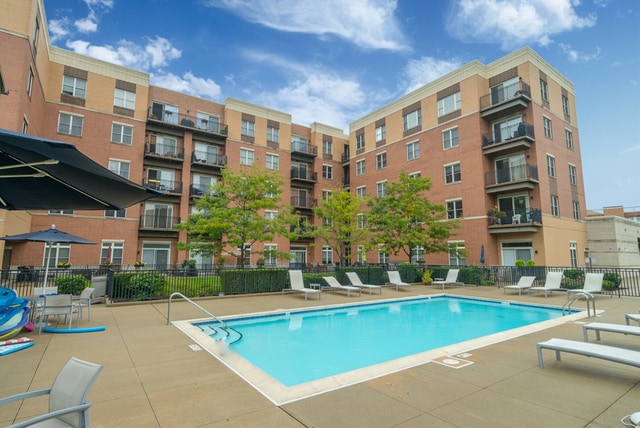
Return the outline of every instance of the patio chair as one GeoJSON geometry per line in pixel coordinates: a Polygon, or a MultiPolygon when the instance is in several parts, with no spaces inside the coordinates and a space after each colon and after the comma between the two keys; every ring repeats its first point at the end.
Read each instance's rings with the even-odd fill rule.
{"type": "Polygon", "coordinates": [[[450,269],[447,274],[447,277],[443,280],[436,280],[432,282],[432,286],[441,285],[444,291],[446,285],[461,285],[465,286],[463,282],[459,282],[457,278],[459,273],[459,269],[450,269]]]}
{"type": "Polygon", "coordinates": [[[51,388],[27,392],[0,399],[0,405],[16,401],[44,395],[49,395],[49,413],[8,426],[11,428],[34,426],[32,425],[51,427],[90,427],[89,409],[91,405],[86,399],[88,393],[96,378],[103,369],[103,365],[88,362],[72,357],[61,370],[54,381],[51,388]]]}
{"type": "MultiPolygon", "coordinates": [[[[40,312],[39,334],[41,335],[42,327],[47,325],[50,316],[55,316],[58,320],[61,316],[65,315],[65,324],[68,318],[68,328],[71,328],[73,318],[73,314],[79,311],[78,307],[73,303],[71,294],[63,294],[59,295],[44,295],[44,302],[40,312]]],[[[76,327],[78,326],[79,320],[79,316],[76,319],[76,327]]]]}
{"type": "Polygon", "coordinates": [[[388,271],[389,284],[396,287],[396,291],[398,291],[400,287],[406,287],[410,289],[412,284],[401,281],[400,273],[397,271],[388,271]]]}
{"type": "Polygon", "coordinates": [[[353,291],[357,291],[359,296],[360,294],[361,296],[361,288],[352,286],[347,286],[340,284],[336,278],[334,277],[323,277],[323,278],[327,283],[331,290],[339,290],[346,291],[349,298],[350,296],[350,292],[353,291]]]}
{"type": "Polygon", "coordinates": [[[363,289],[367,289],[369,290],[369,294],[371,295],[373,289],[379,289],[381,295],[382,289],[382,287],[378,285],[364,284],[361,280],[356,272],[347,272],[346,274],[349,280],[352,285],[363,289]]]}
{"type": "Polygon", "coordinates": [[[544,292],[545,298],[547,297],[547,294],[553,291],[565,291],[566,289],[562,288],[561,285],[563,274],[562,272],[547,272],[545,283],[543,287],[530,287],[528,290],[529,296],[533,290],[533,292],[544,292]]]}
{"type": "Polygon", "coordinates": [[[83,308],[86,307],[88,314],[88,320],[91,321],[91,303],[93,298],[93,294],[95,289],[91,287],[86,287],[79,296],[73,296],[72,299],[75,303],[78,308],[79,312],[78,314],[78,318],[82,318],[83,308]]]}
{"type": "MultiPolygon", "coordinates": [[[[603,281],[604,273],[587,273],[585,277],[585,281],[583,287],[579,289],[568,289],[567,292],[568,294],[573,293],[583,293],[598,294],[603,293],[603,281]]],[[[610,296],[613,297],[613,294],[610,296]]]]}
{"type": "Polygon", "coordinates": [[[301,293],[304,293],[306,301],[309,294],[317,294],[320,301],[321,297],[321,289],[317,289],[307,288],[304,285],[303,275],[301,270],[290,270],[289,272],[291,288],[282,290],[282,295],[286,291],[293,291],[301,293]]]}
{"type": "Polygon", "coordinates": [[[507,285],[503,287],[503,294],[506,294],[506,289],[514,290],[518,290],[518,294],[521,295],[522,290],[530,288],[533,284],[536,278],[535,276],[522,276],[519,280],[517,284],[513,285],[507,285]]]}

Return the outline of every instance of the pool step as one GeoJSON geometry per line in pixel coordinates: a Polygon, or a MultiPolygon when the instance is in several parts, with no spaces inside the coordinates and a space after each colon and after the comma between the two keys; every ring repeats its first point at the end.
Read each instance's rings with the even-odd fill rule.
{"type": "Polygon", "coordinates": [[[215,328],[211,326],[205,326],[202,330],[206,333],[213,339],[217,341],[222,341],[226,342],[230,344],[234,343],[238,341],[242,338],[242,334],[230,327],[222,326],[215,328]]]}

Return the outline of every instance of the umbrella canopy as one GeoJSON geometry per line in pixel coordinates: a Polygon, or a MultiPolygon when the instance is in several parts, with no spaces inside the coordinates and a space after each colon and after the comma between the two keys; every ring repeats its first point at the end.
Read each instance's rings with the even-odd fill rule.
{"type": "Polygon", "coordinates": [[[83,154],[72,144],[30,136],[0,129],[0,208],[15,210],[40,209],[83,209],[90,210],[121,209],[161,194],[136,184],[106,169],[83,154]]]}
{"type": "Polygon", "coordinates": [[[53,224],[50,229],[2,237],[0,239],[7,241],[41,242],[45,242],[45,250],[49,249],[45,256],[46,262],[44,282],[44,287],[46,287],[50,261],[52,243],[85,244],[96,244],[96,242],[90,240],[57,230],[53,224]]]}

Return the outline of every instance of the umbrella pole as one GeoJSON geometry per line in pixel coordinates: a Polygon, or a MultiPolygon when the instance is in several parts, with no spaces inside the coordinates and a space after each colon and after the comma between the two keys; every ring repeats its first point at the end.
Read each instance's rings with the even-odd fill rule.
{"type": "Polygon", "coordinates": [[[49,243],[45,243],[45,264],[46,262],[45,268],[45,272],[43,288],[47,286],[47,280],[48,276],[50,259],[52,242],[47,242],[49,243]],[[48,254],[47,251],[47,247],[48,249],[48,254]]]}

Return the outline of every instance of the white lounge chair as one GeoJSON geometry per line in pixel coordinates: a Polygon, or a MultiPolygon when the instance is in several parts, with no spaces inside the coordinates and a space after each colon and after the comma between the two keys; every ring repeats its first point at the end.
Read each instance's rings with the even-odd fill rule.
{"type": "Polygon", "coordinates": [[[545,298],[547,297],[547,293],[554,291],[565,291],[565,289],[561,288],[561,284],[563,273],[561,272],[547,272],[545,283],[543,287],[530,287],[528,290],[529,296],[533,290],[533,292],[544,292],[545,298]]]}
{"type": "Polygon", "coordinates": [[[379,289],[381,295],[382,289],[382,287],[378,285],[364,284],[361,280],[356,272],[347,272],[346,274],[348,278],[352,285],[363,289],[367,289],[369,290],[369,294],[371,295],[373,289],[379,289]]]}
{"type": "Polygon", "coordinates": [[[518,290],[518,294],[521,295],[522,290],[529,289],[533,284],[536,278],[535,276],[522,276],[519,280],[517,284],[513,285],[507,285],[503,287],[503,294],[506,294],[506,289],[514,290],[518,290]]]}
{"type": "Polygon", "coordinates": [[[634,366],[640,368],[640,352],[622,348],[592,343],[553,338],[547,341],[538,343],[537,347],[539,367],[543,369],[544,365],[542,355],[542,349],[547,349],[554,350],[556,354],[556,360],[561,360],[560,353],[565,352],[597,358],[634,366]]]}
{"type": "Polygon", "coordinates": [[[629,325],[631,320],[638,322],[640,325],[640,313],[638,314],[625,314],[625,316],[626,324],[629,325]]]}
{"type": "Polygon", "coordinates": [[[346,291],[349,298],[351,290],[352,291],[357,291],[359,296],[360,294],[361,296],[361,288],[352,286],[347,286],[340,284],[336,278],[334,277],[323,277],[323,278],[327,283],[331,290],[337,290],[346,291]]]}
{"type": "Polygon", "coordinates": [[[306,301],[309,294],[318,294],[319,301],[321,298],[321,289],[317,289],[307,288],[304,285],[303,275],[301,270],[290,270],[289,273],[290,278],[291,288],[281,290],[283,295],[285,291],[292,291],[302,293],[304,293],[306,301]]]}
{"type": "Polygon", "coordinates": [[[388,271],[389,284],[396,287],[396,291],[398,291],[400,287],[406,287],[410,289],[412,284],[401,281],[400,273],[397,271],[388,271]]]}
{"type": "Polygon", "coordinates": [[[583,325],[583,329],[584,341],[588,343],[588,330],[593,330],[596,332],[596,336],[597,340],[600,340],[600,331],[627,334],[640,336],[640,327],[619,324],[603,323],[596,322],[583,325]]]}
{"type": "Polygon", "coordinates": [[[51,388],[27,392],[0,399],[0,406],[11,402],[45,395],[49,395],[49,413],[8,426],[13,428],[30,426],[63,427],[90,427],[89,410],[91,403],[85,401],[88,393],[95,380],[104,366],[76,359],[72,357],[61,370],[53,383],[51,388]]]}
{"type": "Polygon", "coordinates": [[[436,286],[440,285],[444,291],[446,285],[454,285],[452,286],[461,285],[465,286],[463,282],[459,282],[457,278],[459,273],[459,269],[450,269],[447,274],[447,277],[443,280],[436,280],[432,282],[432,286],[436,286]]]}
{"type": "Polygon", "coordinates": [[[603,281],[604,273],[587,273],[585,277],[585,281],[583,287],[580,289],[568,289],[567,292],[568,294],[573,293],[586,292],[592,294],[599,294],[603,292],[603,281]]]}

